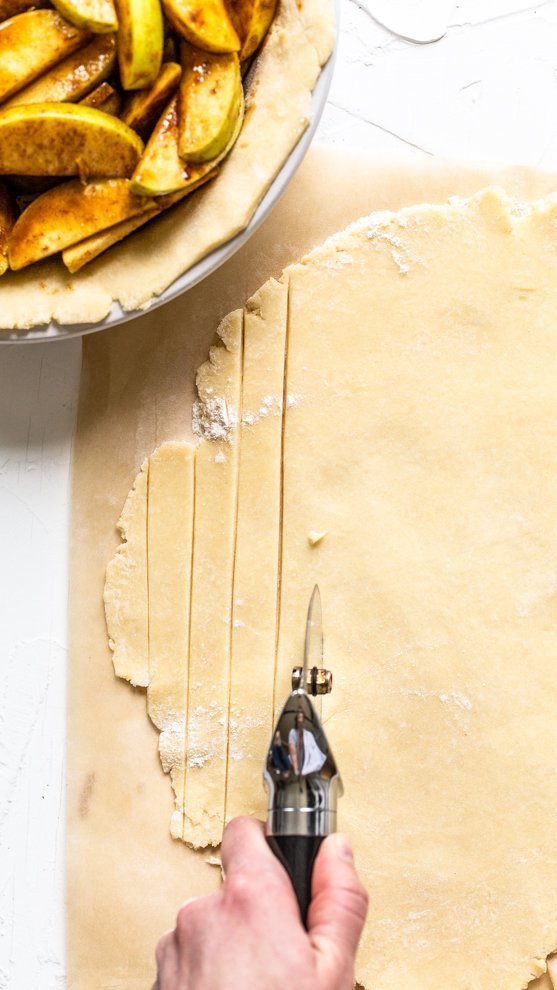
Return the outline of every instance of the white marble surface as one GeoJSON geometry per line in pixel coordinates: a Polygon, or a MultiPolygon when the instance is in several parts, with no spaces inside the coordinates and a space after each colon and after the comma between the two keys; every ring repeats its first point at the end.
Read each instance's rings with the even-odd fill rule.
{"type": "MultiPolygon", "coordinates": [[[[80,342],[74,341],[0,349],[0,990],[58,990],[65,986],[63,889],[66,620],[69,474],[79,375],[80,342]]],[[[524,0],[343,0],[336,74],[318,136],[323,141],[367,147],[379,154],[433,154],[470,159],[533,164],[557,170],[557,0],[529,4],[524,0]]]]}

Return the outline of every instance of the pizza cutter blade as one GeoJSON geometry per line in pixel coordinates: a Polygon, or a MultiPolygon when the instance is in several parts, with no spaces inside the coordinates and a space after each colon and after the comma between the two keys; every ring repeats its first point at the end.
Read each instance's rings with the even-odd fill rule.
{"type": "Polygon", "coordinates": [[[330,693],[332,689],[332,672],[324,668],[324,644],[321,597],[318,585],[316,583],[309,604],[306,625],[303,666],[293,668],[292,677],[292,688],[304,687],[308,694],[318,698],[317,705],[320,718],[322,713],[322,695],[330,693]]]}

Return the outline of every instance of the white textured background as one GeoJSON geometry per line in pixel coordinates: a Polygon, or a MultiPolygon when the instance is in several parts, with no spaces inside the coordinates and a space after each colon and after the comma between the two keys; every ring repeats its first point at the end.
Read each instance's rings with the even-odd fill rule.
{"type": "MultiPolygon", "coordinates": [[[[71,446],[78,391],[80,343],[76,340],[42,345],[0,347],[0,990],[54,990],[65,986],[63,889],[66,620],[69,477],[71,446]]],[[[467,159],[531,164],[557,170],[557,0],[531,4],[509,0],[343,0],[336,75],[317,139],[351,146],[358,145],[382,154],[436,154],[467,159]]]]}

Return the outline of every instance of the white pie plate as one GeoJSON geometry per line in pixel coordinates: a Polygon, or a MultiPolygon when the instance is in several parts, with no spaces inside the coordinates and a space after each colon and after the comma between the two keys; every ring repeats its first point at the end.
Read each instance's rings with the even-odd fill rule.
{"type": "MultiPolygon", "coordinates": [[[[300,165],[309,147],[325,106],[333,74],[337,45],[319,75],[312,94],[310,124],[293,149],[267,191],[245,229],[235,236],[208,254],[167,287],[158,297],[154,297],[149,308],[149,312],[166,303],[192,287],[212,273],[242,247],[263,222],[287,187],[300,165]]],[[[51,341],[79,336],[108,328],[142,316],[142,311],[124,311],[118,302],[113,302],[110,312],[103,320],[93,323],[63,325],[53,321],[27,330],[0,330],[0,344],[28,343],[51,341]]],[[[338,24],[339,0],[334,0],[333,4],[337,21],[337,38],[338,24]]]]}

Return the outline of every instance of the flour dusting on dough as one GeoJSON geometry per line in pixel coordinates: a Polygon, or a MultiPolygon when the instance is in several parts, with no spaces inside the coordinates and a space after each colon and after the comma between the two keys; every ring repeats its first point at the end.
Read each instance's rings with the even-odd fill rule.
{"type": "Polygon", "coordinates": [[[203,400],[199,399],[194,402],[192,413],[192,431],[199,441],[206,440],[219,440],[230,442],[235,428],[238,424],[238,415],[237,410],[230,406],[223,397],[219,396],[203,400]]]}
{"type": "Polygon", "coordinates": [[[187,767],[200,769],[215,759],[223,759],[220,742],[221,738],[220,729],[224,723],[224,713],[215,703],[209,707],[200,705],[188,714],[188,738],[187,767]],[[211,741],[211,734],[212,728],[215,733],[215,745],[211,741]]]}
{"type": "MultiPolygon", "coordinates": [[[[410,271],[409,263],[410,259],[408,249],[404,244],[400,236],[392,232],[394,224],[390,214],[387,219],[382,219],[378,218],[375,222],[370,223],[367,235],[369,239],[378,243],[385,243],[390,249],[391,258],[398,269],[401,275],[406,275],[410,271]]],[[[399,226],[404,226],[404,224],[399,224],[399,226]]]]}
{"type": "Polygon", "coordinates": [[[400,687],[400,695],[419,699],[425,702],[440,702],[457,729],[464,733],[468,731],[470,723],[470,714],[473,710],[474,706],[470,697],[459,690],[450,690],[438,692],[419,688],[408,688],[400,687]]]}
{"type": "MultiPolygon", "coordinates": [[[[282,415],[283,409],[283,398],[276,396],[266,395],[262,400],[257,410],[246,410],[243,412],[241,426],[252,426],[269,416],[278,416],[282,415]]],[[[296,406],[300,400],[300,396],[292,393],[287,395],[286,400],[286,410],[296,406]]]]}
{"type": "Polygon", "coordinates": [[[229,758],[237,762],[246,756],[250,759],[254,758],[251,752],[246,753],[245,749],[246,741],[249,740],[251,730],[262,727],[267,720],[259,717],[255,716],[242,706],[232,703],[229,718],[229,758]]]}

